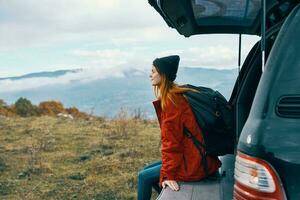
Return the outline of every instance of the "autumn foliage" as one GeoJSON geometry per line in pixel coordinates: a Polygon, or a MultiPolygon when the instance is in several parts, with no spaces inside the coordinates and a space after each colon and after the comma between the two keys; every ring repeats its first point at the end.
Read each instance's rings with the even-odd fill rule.
{"type": "Polygon", "coordinates": [[[0,115],[2,115],[10,117],[16,115],[16,112],[14,104],[13,106],[8,106],[1,98],[0,101],[0,115]]]}
{"type": "Polygon", "coordinates": [[[33,105],[28,99],[21,97],[15,103],[11,105],[7,105],[7,104],[4,100],[0,99],[0,115],[6,116],[9,117],[18,115],[19,116],[23,117],[36,116],[47,115],[52,116],[56,116],[60,113],[70,114],[74,117],[79,118],[87,118],[88,114],[81,112],[75,107],[68,108],[64,108],[63,104],[61,102],[57,101],[46,101],[42,102],[37,106],[33,105]]]}
{"type": "Polygon", "coordinates": [[[83,112],[80,112],[76,107],[72,107],[70,108],[66,108],[65,110],[66,112],[74,117],[81,118],[85,118],[89,116],[85,113],[83,112]]]}
{"type": "Polygon", "coordinates": [[[44,115],[56,116],[59,113],[65,113],[65,108],[64,110],[63,104],[57,101],[44,101],[46,102],[41,102],[38,107],[40,111],[41,114],[44,115]]]}

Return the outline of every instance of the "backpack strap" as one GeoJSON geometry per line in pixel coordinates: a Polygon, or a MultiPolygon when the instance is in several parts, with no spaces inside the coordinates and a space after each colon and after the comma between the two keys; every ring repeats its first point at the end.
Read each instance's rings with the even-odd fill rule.
{"type": "Polygon", "coordinates": [[[184,127],[184,131],[183,131],[185,136],[189,138],[193,141],[193,143],[199,152],[201,156],[201,165],[203,166],[205,173],[206,177],[210,176],[209,175],[207,161],[206,157],[207,155],[205,149],[205,144],[202,143],[198,140],[196,138],[186,127],[184,127]]]}

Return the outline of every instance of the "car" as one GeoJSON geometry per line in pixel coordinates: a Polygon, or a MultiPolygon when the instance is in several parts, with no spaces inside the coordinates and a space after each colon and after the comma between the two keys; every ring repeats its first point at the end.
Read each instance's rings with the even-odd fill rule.
{"type": "MultiPolygon", "coordinates": [[[[215,182],[205,181],[196,186],[200,192],[192,197],[184,197],[180,199],[233,199],[242,200],[249,199],[289,199],[296,200],[300,199],[300,56],[300,2],[293,0],[186,0],[148,0],[149,4],[156,10],[170,27],[176,29],[178,33],[186,37],[194,35],[223,33],[228,34],[244,34],[261,36],[261,38],[251,49],[242,65],[230,98],[228,102],[233,107],[234,115],[236,143],[234,154],[221,156],[222,166],[219,172],[221,177],[215,182]]],[[[160,199],[170,199],[170,193],[160,194],[160,199]]],[[[189,188],[188,184],[185,188],[189,188]]]]}

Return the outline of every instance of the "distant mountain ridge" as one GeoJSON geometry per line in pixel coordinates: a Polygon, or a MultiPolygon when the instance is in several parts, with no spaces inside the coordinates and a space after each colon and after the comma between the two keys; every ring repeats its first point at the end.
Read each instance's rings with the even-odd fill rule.
{"type": "Polygon", "coordinates": [[[57,77],[65,75],[67,73],[76,73],[82,71],[82,69],[76,69],[72,70],[65,70],[47,71],[31,73],[19,76],[9,77],[0,78],[0,82],[2,80],[18,80],[28,78],[34,78],[49,77],[54,78],[52,77],[57,77]]]}
{"type": "MultiPolygon", "coordinates": [[[[76,75],[76,77],[80,77],[81,69],[73,70],[62,70],[50,72],[43,72],[28,74],[17,77],[9,77],[12,81],[16,80],[16,83],[25,80],[30,81],[41,77],[53,79],[54,84],[46,85],[30,89],[15,91],[0,91],[0,98],[10,104],[15,102],[20,97],[24,97],[29,99],[33,103],[37,105],[40,101],[55,100],[62,102],[65,107],[75,106],[82,111],[102,116],[114,117],[121,108],[126,108],[131,114],[137,109],[142,110],[147,117],[154,117],[155,113],[151,103],[155,98],[149,78],[150,70],[147,72],[142,70],[129,68],[121,72],[123,76],[116,77],[112,76],[86,81],[82,81],[79,79],[75,81],[70,81],[62,84],[58,83],[56,84],[58,75],[61,80],[69,73],[76,75]]],[[[215,69],[197,68],[181,67],[178,72],[176,82],[186,84],[201,85],[215,89],[219,91],[227,98],[229,98],[237,75],[237,69],[215,69]]]]}

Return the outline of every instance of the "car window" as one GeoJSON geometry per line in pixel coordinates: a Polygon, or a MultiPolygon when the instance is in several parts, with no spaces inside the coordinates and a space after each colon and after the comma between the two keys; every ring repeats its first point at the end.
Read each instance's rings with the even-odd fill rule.
{"type": "Polygon", "coordinates": [[[218,1],[196,0],[192,0],[192,7],[195,18],[197,25],[202,26],[213,26],[217,25],[222,24],[226,26],[251,26],[259,13],[261,3],[260,0],[235,0],[221,1],[223,2],[218,1]]]}

